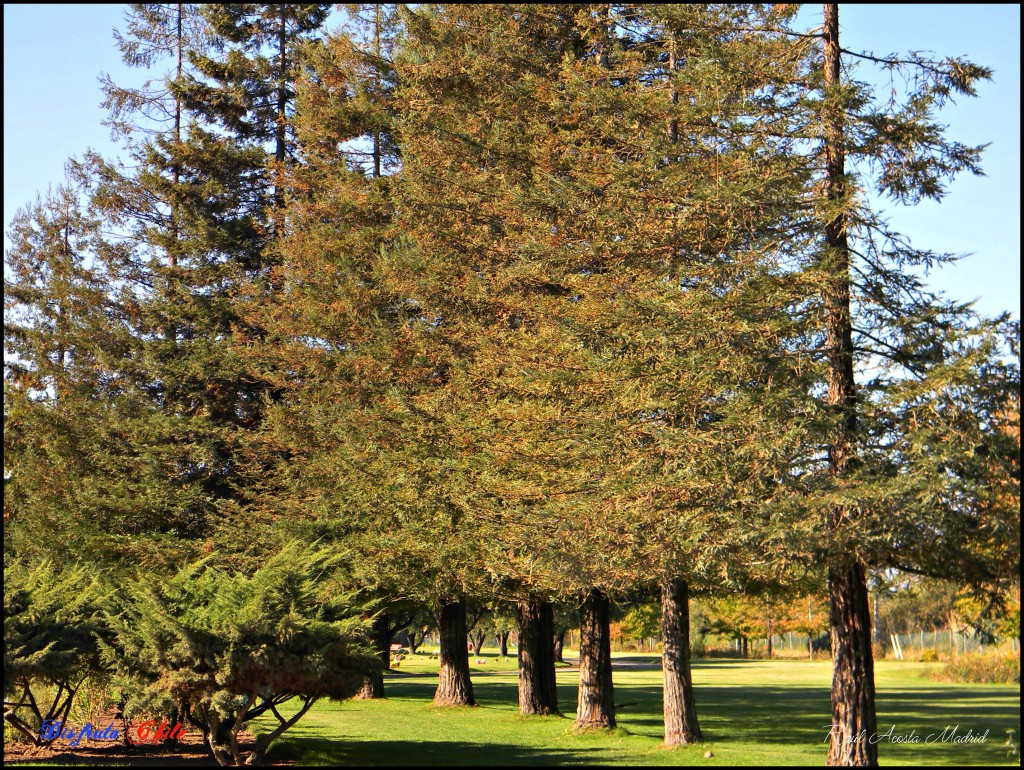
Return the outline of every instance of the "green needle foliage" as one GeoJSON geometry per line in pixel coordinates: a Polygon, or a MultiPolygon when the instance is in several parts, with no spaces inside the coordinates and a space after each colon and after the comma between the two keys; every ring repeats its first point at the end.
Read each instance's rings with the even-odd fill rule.
{"type": "Polygon", "coordinates": [[[105,649],[109,662],[137,683],[138,692],[131,698],[131,711],[145,713],[175,707],[202,731],[211,754],[222,765],[258,764],[272,741],[293,725],[320,698],[344,699],[353,696],[379,663],[366,643],[367,625],[347,602],[350,597],[334,578],[338,559],[327,555],[323,550],[293,543],[282,549],[251,575],[224,571],[210,558],[187,566],[164,583],[137,582],[127,585],[105,613],[115,639],[105,649]],[[279,724],[244,753],[238,745],[239,733],[249,721],[267,712],[278,718],[279,724]],[[294,698],[301,704],[296,713],[284,719],[277,708],[294,698]]]}
{"type": "Polygon", "coordinates": [[[207,494],[183,468],[198,466],[209,457],[209,447],[185,434],[180,416],[161,419],[161,410],[133,377],[142,358],[139,340],[132,335],[139,323],[126,281],[112,252],[104,249],[96,218],[87,212],[78,188],[69,185],[18,215],[11,229],[13,246],[7,253],[8,274],[5,279],[6,366],[5,391],[6,546],[21,554],[41,553],[64,557],[70,547],[87,559],[116,562],[127,556],[149,563],[172,560],[183,542],[202,532],[207,494]]]}
{"type": "Polygon", "coordinates": [[[78,690],[89,677],[100,672],[100,647],[105,630],[100,613],[103,597],[98,584],[85,566],[60,570],[50,561],[13,560],[8,563],[5,557],[4,579],[4,720],[38,746],[52,743],[53,739],[43,740],[40,730],[45,720],[66,721],[78,690]]]}

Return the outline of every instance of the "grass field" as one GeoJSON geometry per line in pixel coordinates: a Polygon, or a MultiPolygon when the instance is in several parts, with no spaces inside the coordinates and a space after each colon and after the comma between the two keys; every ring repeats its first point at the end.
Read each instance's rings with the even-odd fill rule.
{"type": "MultiPolygon", "coordinates": [[[[558,670],[559,700],[563,716],[525,717],[518,716],[516,658],[501,661],[492,652],[484,665],[471,665],[477,708],[436,708],[431,702],[436,683],[437,662],[424,655],[405,659],[399,671],[386,677],[386,700],[319,704],[271,748],[270,759],[293,759],[308,765],[469,765],[626,764],[649,765],[823,765],[829,721],[830,662],[822,661],[699,660],[694,667],[697,705],[706,743],[669,750],[661,747],[661,673],[657,656],[615,655],[614,682],[619,728],[611,732],[577,735],[572,728],[578,673],[570,667],[558,670]]],[[[1001,685],[953,685],[933,681],[920,675],[930,664],[882,661],[875,665],[879,733],[918,738],[917,742],[896,743],[883,737],[879,750],[881,764],[970,765],[1011,764],[1005,744],[1008,729],[1020,730],[1020,693],[1018,687],[1001,685]],[[983,744],[943,740],[943,731],[957,727],[954,737],[989,733],[983,744]]]]}

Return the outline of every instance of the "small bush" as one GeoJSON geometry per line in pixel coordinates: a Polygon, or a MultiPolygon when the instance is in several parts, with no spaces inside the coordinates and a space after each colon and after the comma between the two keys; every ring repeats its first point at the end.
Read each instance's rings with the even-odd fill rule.
{"type": "Polygon", "coordinates": [[[951,659],[939,669],[929,672],[929,676],[938,680],[959,683],[987,683],[1020,684],[1020,661],[1019,654],[1010,652],[998,652],[996,653],[962,655],[951,659]]]}
{"type": "Polygon", "coordinates": [[[926,648],[921,650],[919,657],[919,662],[935,662],[939,661],[939,656],[937,650],[930,648],[926,648]]]}
{"type": "Polygon", "coordinates": [[[98,615],[102,597],[97,583],[82,566],[60,570],[51,561],[29,562],[13,559],[4,568],[4,675],[5,723],[37,746],[49,745],[55,738],[43,739],[39,731],[46,720],[67,721],[84,684],[101,673],[97,640],[106,630],[98,615]]]}
{"type": "Polygon", "coordinates": [[[379,660],[366,643],[367,628],[360,607],[350,607],[335,578],[337,557],[298,541],[284,548],[251,575],[229,572],[213,566],[213,557],[189,566],[162,583],[138,581],[107,607],[116,640],[104,652],[134,688],[127,711],[129,715],[166,712],[178,704],[186,721],[202,730],[208,750],[220,766],[260,765],[271,743],[300,720],[321,696],[340,701],[358,693],[365,677],[379,670],[379,660]],[[254,748],[241,749],[238,732],[263,713],[273,714],[280,724],[257,738],[254,748]],[[276,710],[285,702],[299,700],[298,710],[288,720],[276,710]]]}

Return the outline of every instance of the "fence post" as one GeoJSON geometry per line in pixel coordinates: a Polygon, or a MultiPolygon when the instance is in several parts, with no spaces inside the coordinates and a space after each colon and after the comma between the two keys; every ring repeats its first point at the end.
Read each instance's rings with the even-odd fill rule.
{"type": "Polygon", "coordinates": [[[898,635],[892,633],[890,636],[892,643],[893,649],[898,660],[903,660],[903,651],[899,639],[898,635]]]}

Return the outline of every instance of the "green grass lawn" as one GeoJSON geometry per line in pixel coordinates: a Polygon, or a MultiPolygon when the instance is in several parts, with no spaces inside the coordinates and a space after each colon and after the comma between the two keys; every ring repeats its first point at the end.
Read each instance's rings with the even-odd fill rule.
{"type": "MultiPolygon", "coordinates": [[[[823,765],[829,721],[830,662],[824,661],[699,660],[694,667],[697,705],[706,743],[669,750],[661,747],[661,673],[655,656],[615,655],[614,683],[619,727],[616,731],[578,735],[572,728],[578,675],[574,669],[558,669],[560,717],[522,717],[518,715],[516,659],[501,660],[488,653],[486,665],[471,665],[477,708],[436,708],[431,702],[436,683],[437,662],[424,655],[405,659],[397,673],[385,677],[386,700],[319,704],[272,747],[270,758],[292,758],[303,764],[499,765],[504,764],[823,765]]],[[[1018,687],[998,685],[950,685],[922,677],[926,664],[881,661],[875,665],[879,733],[894,725],[893,736],[917,735],[919,743],[880,742],[881,764],[974,765],[1007,764],[1006,729],[1020,727],[1020,695],[1018,687]],[[938,739],[946,727],[958,726],[956,735],[989,733],[984,744],[966,744],[938,739]]]]}

